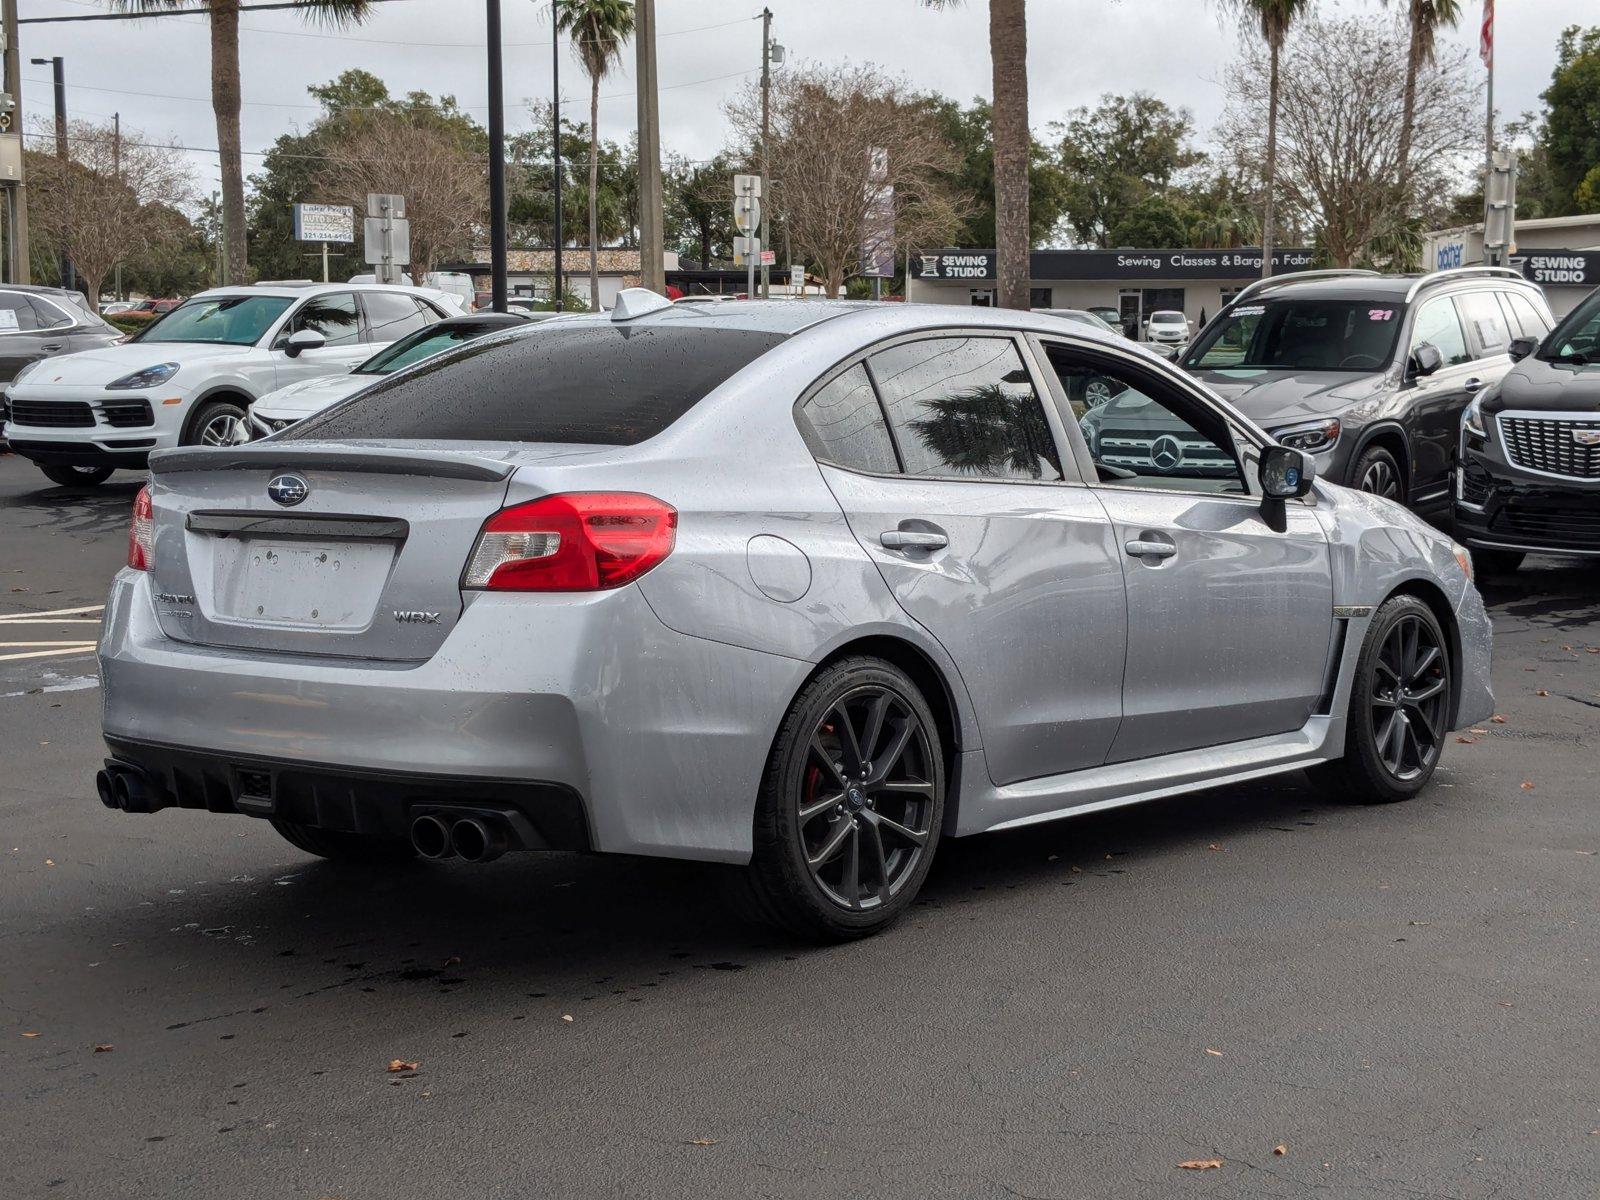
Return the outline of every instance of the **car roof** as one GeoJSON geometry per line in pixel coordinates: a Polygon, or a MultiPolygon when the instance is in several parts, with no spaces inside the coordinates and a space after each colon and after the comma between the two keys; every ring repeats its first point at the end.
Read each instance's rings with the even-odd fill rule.
{"type": "Polygon", "coordinates": [[[515,312],[500,313],[496,312],[488,312],[449,317],[425,327],[430,330],[483,327],[521,327],[531,323],[527,315],[515,312]]]}
{"type": "Polygon", "coordinates": [[[1249,297],[1250,304],[1287,297],[1358,301],[1378,299],[1403,304],[1413,288],[1419,286],[1429,291],[1448,287],[1454,289],[1501,289],[1520,286],[1537,290],[1537,284],[1507,275],[1471,274],[1457,275],[1450,271],[1430,274],[1352,275],[1295,280],[1292,275],[1283,277],[1284,281],[1249,297]]]}
{"type": "Polygon", "coordinates": [[[266,284],[218,287],[195,293],[190,299],[206,299],[224,296],[255,295],[295,298],[342,292],[397,292],[410,295],[429,296],[439,294],[437,289],[398,284],[315,283],[310,285],[286,284],[266,284]]]}

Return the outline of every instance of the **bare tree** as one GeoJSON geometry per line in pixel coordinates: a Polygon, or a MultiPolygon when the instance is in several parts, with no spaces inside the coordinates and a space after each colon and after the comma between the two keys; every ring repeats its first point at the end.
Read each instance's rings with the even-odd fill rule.
{"type": "MultiPolygon", "coordinates": [[[[1280,78],[1278,168],[1280,194],[1290,216],[1310,228],[1333,263],[1342,267],[1372,256],[1372,247],[1381,243],[1392,260],[1404,229],[1418,227],[1429,213],[1408,203],[1408,189],[1400,186],[1410,37],[1404,25],[1363,20],[1303,22],[1288,39],[1280,78]]],[[[1474,73],[1465,68],[1465,50],[1422,64],[1417,79],[1411,137],[1411,194],[1420,204],[1447,205],[1466,173],[1475,144],[1479,89],[1474,73]]],[[[1219,136],[1243,165],[1261,160],[1272,69],[1265,49],[1250,49],[1231,81],[1219,136]]]]}
{"type": "Polygon", "coordinates": [[[378,110],[364,113],[324,151],[328,159],[313,179],[322,199],[349,204],[364,212],[368,193],[403,194],[410,226],[411,275],[419,281],[449,257],[470,253],[473,235],[485,223],[487,204],[483,159],[460,129],[419,112],[378,110]]]}
{"type": "MultiPolygon", "coordinates": [[[[860,273],[862,251],[882,240],[882,213],[893,214],[892,241],[897,253],[910,246],[941,244],[959,228],[958,198],[950,194],[942,176],[954,169],[955,152],[942,137],[931,110],[903,84],[869,65],[820,66],[807,64],[775,78],[772,85],[770,163],[773,202],[795,253],[813,266],[824,281],[828,295],[836,297],[848,279],[860,273]]],[[[738,144],[755,145],[760,135],[760,96],[754,83],[727,106],[738,144]]]]}
{"type": "Polygon", "coordinates": [[[119,136],[112,125],[75,121],[68,128],[68,159],[29,152],[28,161],[30,222],[36,236],[62,248],[83,281],[89,302],[97,307],[101,286],[119,262],[181,248],[182,233],[172,220],[172,211],[192,200],[192,181],[186,160],[179,150],[147,142],[142,134],[125,127],[119,136]]]}

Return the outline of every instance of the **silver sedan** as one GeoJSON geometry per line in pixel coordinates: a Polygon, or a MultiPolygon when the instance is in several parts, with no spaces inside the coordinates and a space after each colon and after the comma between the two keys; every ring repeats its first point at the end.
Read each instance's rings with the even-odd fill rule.
{"type": "Polygon", "coordinates": [[[1490,631],[1465,551],[1393,503],[1314,480],[1310,456],[1280,446],[1193,380],[1129,341],[1039,314],[936,306],[747,302],[693,305],[625,291],[614,310],[552,328],[494,334],[396,373],[345,403],[251,446],[160,452],[135,507],[128,565],[113,583],[100,650],[108,759],[97,786],[108,807],[141,814],[173,806],[264,818],[297,847],[332,859],[387,863],[559,848],[737,863],[740,893],[758,914],[808,937],[847,938],[880,929],[911,904],[942,841],[1305,768],[1353,800],[1398,801],[1426,786],[1453,729],[1488,717],[1490,631]],[[1085,379],[1116,381],[1116,404],[1091,409],[1081,398],[1085,379]]]}

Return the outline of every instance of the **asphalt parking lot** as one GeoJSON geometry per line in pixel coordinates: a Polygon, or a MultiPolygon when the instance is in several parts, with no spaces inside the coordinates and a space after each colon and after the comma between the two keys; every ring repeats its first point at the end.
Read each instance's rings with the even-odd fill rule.
{"type": "Polygon", "coordinates": [[[790,944],[724,913],[713,871],[678,864],[561,856],[363,874],[298,853],[259,820],[174,811],[139,818],[105,811],[91,779],[102,757],[92,643],[107,579],[123,561],[134,474],[89,493],[65,492],[11,457],[0,458],[0,1154],[8,1197],[729,1196],[1167,1197],[1171,1196],[1575,1198],[1600,1196],[1599,906],[1600,567],[1544,557],[1484,589],[1495,619],[1498,720],[1452,744],[1432,788],[1403,806],[1357,809],[1313,792],[1300,776],[944,846],[915,914],[879,939],[832,950],[790,944]]]}

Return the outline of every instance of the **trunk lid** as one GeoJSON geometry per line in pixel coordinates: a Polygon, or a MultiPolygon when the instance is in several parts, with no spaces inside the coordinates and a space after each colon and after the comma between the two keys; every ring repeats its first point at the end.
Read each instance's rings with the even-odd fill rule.
{"type": "Polygon", "coordinates": [[[168,451],[151,456],[155,541],[152,582],[161,629],[175,640],[244,650],[410,662],[427,660],[442,644],[464,611],[459,579],[483,522],[504,504],[510,479],[526,449],[475,445],[313,443],[279,444],[270,441],[228,449],[168,451]]]}

